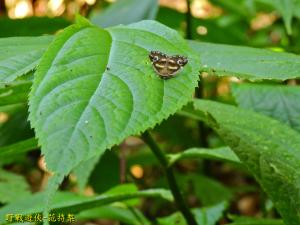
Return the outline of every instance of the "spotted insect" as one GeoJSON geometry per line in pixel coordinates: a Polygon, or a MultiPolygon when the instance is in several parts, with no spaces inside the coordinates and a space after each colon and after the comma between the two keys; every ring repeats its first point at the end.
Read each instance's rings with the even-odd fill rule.
{"type": "Polygon", "coordinates": [[[151,51],[149,55],[149,57],[152,63],[152,65],[157,74],[163,79],[168,79],[172,77],[178,72],[188,63],[188,59],[186,57],[177,55],[171,56],[169,56],[165,54],[158,51],[151,51]]]}

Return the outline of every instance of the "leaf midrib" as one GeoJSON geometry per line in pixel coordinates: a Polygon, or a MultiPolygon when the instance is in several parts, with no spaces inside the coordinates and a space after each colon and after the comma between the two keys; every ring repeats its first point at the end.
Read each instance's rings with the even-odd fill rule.
{"type": "MultiPolygon", "coordinates": [[[[101,82],[102,82],[105,72],[104,70],[101,76],[100,74],[100,78],[98,86],[96,88],[89,99],[86,105],[83,109],[77,121],[73,131],[70,136],[66,149],[71,149],[70,146],[74,137],[74,134],[78,131],[76,130],[80,130],[78,127],[81,121],[83,116],[86,112],[86,110],[90,107],[96,110],[100,117],[101,115],[99,111],[92,105],[91,104],[95,96],[95,94],[101,86],[101,82]]],[[[109,32],[105,31],[111,37],[110,44],[109,52],[111,52],[112,42],[112,38],[109,32]]],[[[74,37],[75,34],[80,32],[87,28],[93,28],[91,27],[84,27],[86,28],[82,29],[71,36],[72,37],[74,37]]],[[[107,62],[109,62],[111,54],[108,53],[108,58],[107,62]]],[[[58,160],[61,161],[59,162],[64,161],[64,157],[63,157],[58,160]]],[[[107,135],[107,131],[108,130],[104,129],[105,133],[104,135],[106,136],[107,135]]],[[[57,163],[61,166],[63,165],[60,163],[57,163]]],[[[82,162],[85,159],[81,159],[82,162]]],[[[106,127],[104,122],[103,125],[106,127]]],[[[105,120],[102,118],[103,120],[103,121],[105,120]]],[[[99,29],[98,27],[97,29],[99,29]]],[[[103,31],[104,33],[104,30],[103,31]]],[[[67,44],[67,41],[66,42],[67,44]]]]}

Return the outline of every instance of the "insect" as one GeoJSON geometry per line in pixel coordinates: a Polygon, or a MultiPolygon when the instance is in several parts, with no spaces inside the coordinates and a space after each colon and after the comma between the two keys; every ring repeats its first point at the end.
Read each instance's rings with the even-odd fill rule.
{"type": "Polygon", "coordinates": [[[182,68],[188,63],[188,59],[186,57],[177,55],[172,56],[168,56],[165,54],[158,51],[151,51],[149,55],[149,57],[152,63],[153,68],[162,79],[168,79],[172,77],[182,68]]]}

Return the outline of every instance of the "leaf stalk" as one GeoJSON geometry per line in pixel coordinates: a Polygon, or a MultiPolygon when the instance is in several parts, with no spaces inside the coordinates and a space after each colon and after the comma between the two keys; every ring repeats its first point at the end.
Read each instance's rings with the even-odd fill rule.
{"type": "Polygon", "coordinates": [[[175,202],[179,211],[181,212],[185,219],[188,225],[197,225],[197,223],[194,217],[183,198],[183,197],[180,191],[174,174],[173,169],[169,164],[168,160],[166,156],[159,147],[153,139],[148,131],[146,131],[146,132],[142,134],[142,138],[144,141],[150,148],[153,153],[159,161],[163,168],[166,175],[169,187],[172,193],[175,200],[175,202]]]}

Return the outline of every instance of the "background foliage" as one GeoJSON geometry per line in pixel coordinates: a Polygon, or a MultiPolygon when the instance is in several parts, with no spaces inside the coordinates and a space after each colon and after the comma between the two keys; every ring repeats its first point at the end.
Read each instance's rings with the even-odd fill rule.
{"type": "MultiPolygon", "coordinates": [[[[0,1],[0,173],[0,224],[9,223],[7,215],[46,213],[58,213],[74,214],[77,222],[81,224],[196,224],[203,225],[226,224],[272,224],[300,225],[300,128],[299,89],[300,59],[299,24],[300,0],[294,0],[186,0],[170,1],[166,0],[72,1],[16,1],[0,1]],[[148,57],[150,50],[158,50],[170,55],[185,55],[189,61],[176,77],[168,80],[160,79],[153,69],[148,57]]],[[[45,218],[44,223],[58,224],[45,218]]]]}

